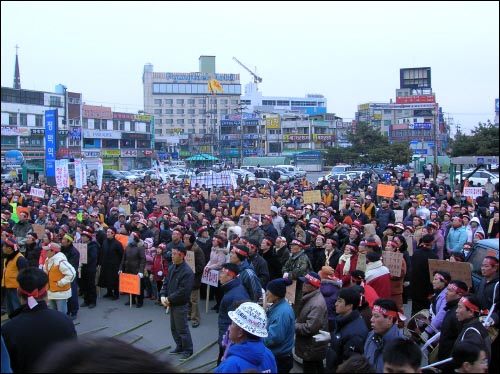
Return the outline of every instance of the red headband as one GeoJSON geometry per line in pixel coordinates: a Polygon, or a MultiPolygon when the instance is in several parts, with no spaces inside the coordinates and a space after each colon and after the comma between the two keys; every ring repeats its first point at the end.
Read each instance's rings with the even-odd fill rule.
{"type": "Polygon", "coordinates": [[[386,316],[390,316],[392,317],[399,318],[399,313],[395,311],[389,310],[386,309],[378,305],[374,305],[372,311],[378,313],[382,314],[386,316]]]}
{"type": "Polygon", "coordinates": [[[236,273],[228,269],[224,268],[222,268],[221,271],[233,277],[236,277],[237,275],[236,273]]]}
{"type": "Polygon", "coordinates": [[[397,242],[390,240],[392,241],[388,241],[388,244],[395,248],[398,248],[398,243],[395,243],[397,242]]]}
{"type": "Polygon", "coordinates": [[[317,288],[319,288],[321,284],[321,280],[314,277],[309,274],[308,273],[305,277],[306,281],[307,279],[309,283],[317,288]]]}
{"type": "Polygon", "coordinates": [[[366,242],[365,240],[366,246],[371,247],[378,247],[378,243],[375,241],[370,241],[366,240],[366,242]]]}
{"type": "Polygon", "coordinates": [[[236,247],[232,247],[232,251],[234,251],[236,253],[246,257],[248,256],[248,253],[243,250],[240,249],[236,247]]]}
{"type": "Polygon", "coordinates": [[[450,289],[456,292],[457,294],[462,295],[467,293],[467,291],[462,289],[455,284],[454,285],[453,283],[448,285],[448,289],[450,289]]]}
{"type": "Polygon", "coordinates": [[[46,287],[45,286],[41,289],[34,289],[33,291],[29,292],[24,290],[20,288],[18,288],[18,292],[28,297],[32,297],[37,298],[45,294],[47,291],[46,287]]]}
{"type": "Polygon", "coordinates": [[[344,247],[347,248],[348,248],[355,252],[358,252],[358,249],[354,246],[350,244],[348,244],[344,247]]]}
{"type": "Polygon", "coordinates": [[[461,297],[460,302],[466,307],[474,312],[481,312],[480,308],[477,306],[473,304],[465,297],[461,297]]]}
{"type": "Polygon", "coordinates": [[[447,286],[448,282],[440,273],[435,273],[434,276],[437,276],[438,279],[443,282],[444,282],[447,286]]]}
{"type": "Polygon", "coordinates": [[[488,263],[489,265],[494,266],[499,264],[498,259],[488,258],[484,258],[483,261],[484,262],[488,263]]]}
{"type": "Polygon", "coordinates": [[[272,246],[273,245],[272,241],[266,238],[265,238],[262,240],[268,243],[268,245],[272,246]]]}

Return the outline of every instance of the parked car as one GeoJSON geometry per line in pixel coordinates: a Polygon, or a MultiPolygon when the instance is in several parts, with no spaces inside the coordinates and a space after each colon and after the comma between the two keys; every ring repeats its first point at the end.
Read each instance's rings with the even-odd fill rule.
{"type": "Polygon", "coordinates": [[[120,171],[112,169],[104,169],[102,178],[103,182],[112,181],[118,181],[123,180],[126,178],[125,177],[120,171]]]}
{"type": "Polygon", "coordinates": [[[130,182],[135,182],[140,180],[141,178],[141,177],[129,171],[121,171],[122,176],[123,174],[123,179],[124,179],[130,182]]]}
{"type": "Polygon", "coordinates": [[[499,182],[499,175],[495,174],[483,169],[478,169],[475,173],[471,175],[473,170],[465,171],[461,174],[457,172],[456,178],[464,180],[466,178],[468,178],[469,182],[473,182],[474,186],[479,186],[479,183],[482,187],[487,183],[487,179],[490,178],[492,183],[495,184],[499,182]]]}
{"type": "Polygon", "coordinates": [[[319,183],[326,179],[327,180],[331,179],[336,180],[343,181],[341,180],[346,179],[348,181],[352,181],[356,176],[355,174],[343,173],[336,173],[334,174],[330,173],[323,177],[319,177],[318,179],[318,183],[319,183]]]}
{"type": "Polygon", "coordinates": [[[473,247],[466,261],[472,265],[472,283],[476,291],[482,277],[481,271],[481,267],[484,257],[489,256],[493,256],[499,259],[499,239],[484,239],[478,241],[473,247]]]}

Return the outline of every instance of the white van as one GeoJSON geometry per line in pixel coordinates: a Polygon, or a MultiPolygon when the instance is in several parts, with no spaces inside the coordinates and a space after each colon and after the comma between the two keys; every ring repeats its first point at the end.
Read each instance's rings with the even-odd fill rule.
{"type": "Polygon", "coordinates": [[[342,165],[336,165],[332,167],[331,174],[335,174],[346,173],[352,168],[352,165],[344,164],[342,165]]]}

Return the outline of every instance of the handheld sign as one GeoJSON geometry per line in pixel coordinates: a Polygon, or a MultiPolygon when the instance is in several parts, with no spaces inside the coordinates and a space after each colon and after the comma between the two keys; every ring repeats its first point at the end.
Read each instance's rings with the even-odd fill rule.
{"type": "Polygon", "coordinates": [[[74,247],[77,249],[80,254],[80,264],[87,264],[87,243],[73,243],[74,247]]]}
{"type": "Polygon", "coordinates": [[[467,262],[453,262],[442,260],[429,259],[428,262],[429,266],[430,280],[432,283],[433,275],[433,271],[440,270],[448,272],[453,280],[460,280],[466,283],[468,287],[472,287],[472,280],[471,276],[472,264],[467,262]]]}
{"type": "Polygon", "coordinates": [[[297,281],[295,280],[293,280],[292,284],[286,287],[286,291],[285,298],[288,300],[289,304],[293,304],[295,303],[296,285],[297,281]]]}
{"type": "Polygon", "coordinates": [[[207,268],[205,268],[205,269],[202,276],[201,283],[204,283],[214,287],[218,287],[218,283],[219,271],[217,270],[211,270],[207,268]]]}
{"type": "Polygon", "coordinates": [[[383,264],[389,269],[391,276],[400,277],[401,275],[402,266],[402,262],[404,261],[403,257],[403,253],[387,251],[382,251],[383,264]]]}
{"type": "Polygon", "coordinates": [[[140,294],[140,279],[139,275],[134,274],[120,273],[119,276],[119,291],[123,293],[133,294],[138,295],[140,294]]]}

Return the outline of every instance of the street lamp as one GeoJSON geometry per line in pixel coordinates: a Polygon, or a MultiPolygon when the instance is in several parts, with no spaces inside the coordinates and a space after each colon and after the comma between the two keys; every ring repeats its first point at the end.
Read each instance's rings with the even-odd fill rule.
{"type": "Polygon", "coordinates": [[[438,171],[437,154],[438,147],[437,144],[437,139],[438,123],[437,118],[438,120],[438,113],[437,108],[432,110],[434,126],[433,137],[434,142],[433,159],[433,177],[436,182],[437,180],[438,171]]]}

